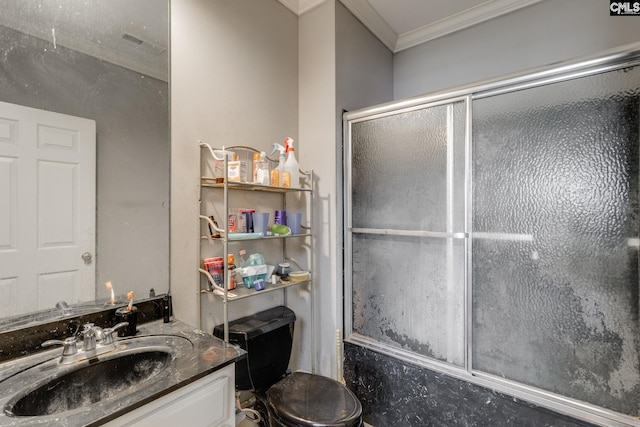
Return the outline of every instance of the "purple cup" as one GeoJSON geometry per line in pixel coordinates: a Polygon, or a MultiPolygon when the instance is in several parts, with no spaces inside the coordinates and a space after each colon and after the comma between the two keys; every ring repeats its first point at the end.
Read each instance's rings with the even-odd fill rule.
{"type": "Polygon", "coordinates": [[[282,210],[275,210],[274,224],[286,225],[286,211],[282,210]]]}

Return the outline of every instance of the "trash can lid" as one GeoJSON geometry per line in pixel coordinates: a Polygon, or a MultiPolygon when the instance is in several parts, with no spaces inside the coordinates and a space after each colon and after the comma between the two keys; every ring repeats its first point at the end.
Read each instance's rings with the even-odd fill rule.
{"type": "Polygon", "coordinates": [[[300,372],[295,372],[271,387],[267,392],[267,401],[272,411],[284,421],[295,427],[311,426],[316,427],[352,427],[360,425],[362,406],[354,394],[342,384],[327,377],[300,372]]]}

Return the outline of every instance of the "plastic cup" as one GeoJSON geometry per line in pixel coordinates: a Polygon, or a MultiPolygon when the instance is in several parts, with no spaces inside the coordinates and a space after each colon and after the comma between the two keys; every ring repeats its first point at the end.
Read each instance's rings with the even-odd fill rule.
{"type": "Polygon", "coordinates": [[[269,215],[269,213],[257,212],[253,212],[253,226],[254,232],[258,233],[262,233],[263,237],[267,235],[269,215]]]}
{"type": "Polygon", "coordinates": [[[274,224],[286,225],[286,211],[282,210],[276,210],[275,213],[274,224]]]}
{"type": "Polygon", "coordinates": [[[300,213],[296,213],[290,212],[292,213],[287,213],[287,225],[291,229],[291,233],[295,235],[301,233],[301,222],[302,214],[300,213]]]}

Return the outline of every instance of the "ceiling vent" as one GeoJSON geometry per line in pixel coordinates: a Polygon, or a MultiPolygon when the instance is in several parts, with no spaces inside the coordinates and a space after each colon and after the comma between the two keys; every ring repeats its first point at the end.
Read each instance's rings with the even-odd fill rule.
{"type": "Polygon", "coordinates": [[[122,39],[137,45],[141,47],[140,48],[157,55],[160,55],[166,52],[166,48],[158,45],[154,43],[133,35],[129,33],[122,34],[122,39]]]}

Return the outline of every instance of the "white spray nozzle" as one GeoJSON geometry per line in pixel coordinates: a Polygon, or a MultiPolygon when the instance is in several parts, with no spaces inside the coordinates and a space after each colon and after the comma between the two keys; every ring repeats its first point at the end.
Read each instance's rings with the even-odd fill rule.
{"type": "Polygon", "coordinates": [[[273,143],[272,146],[274,147],[270,155],[274,154],[276,151],[280,151],[280,153],[281,155],[285,153],[286,149],[282,145],[277,143],[273,143]]]}

